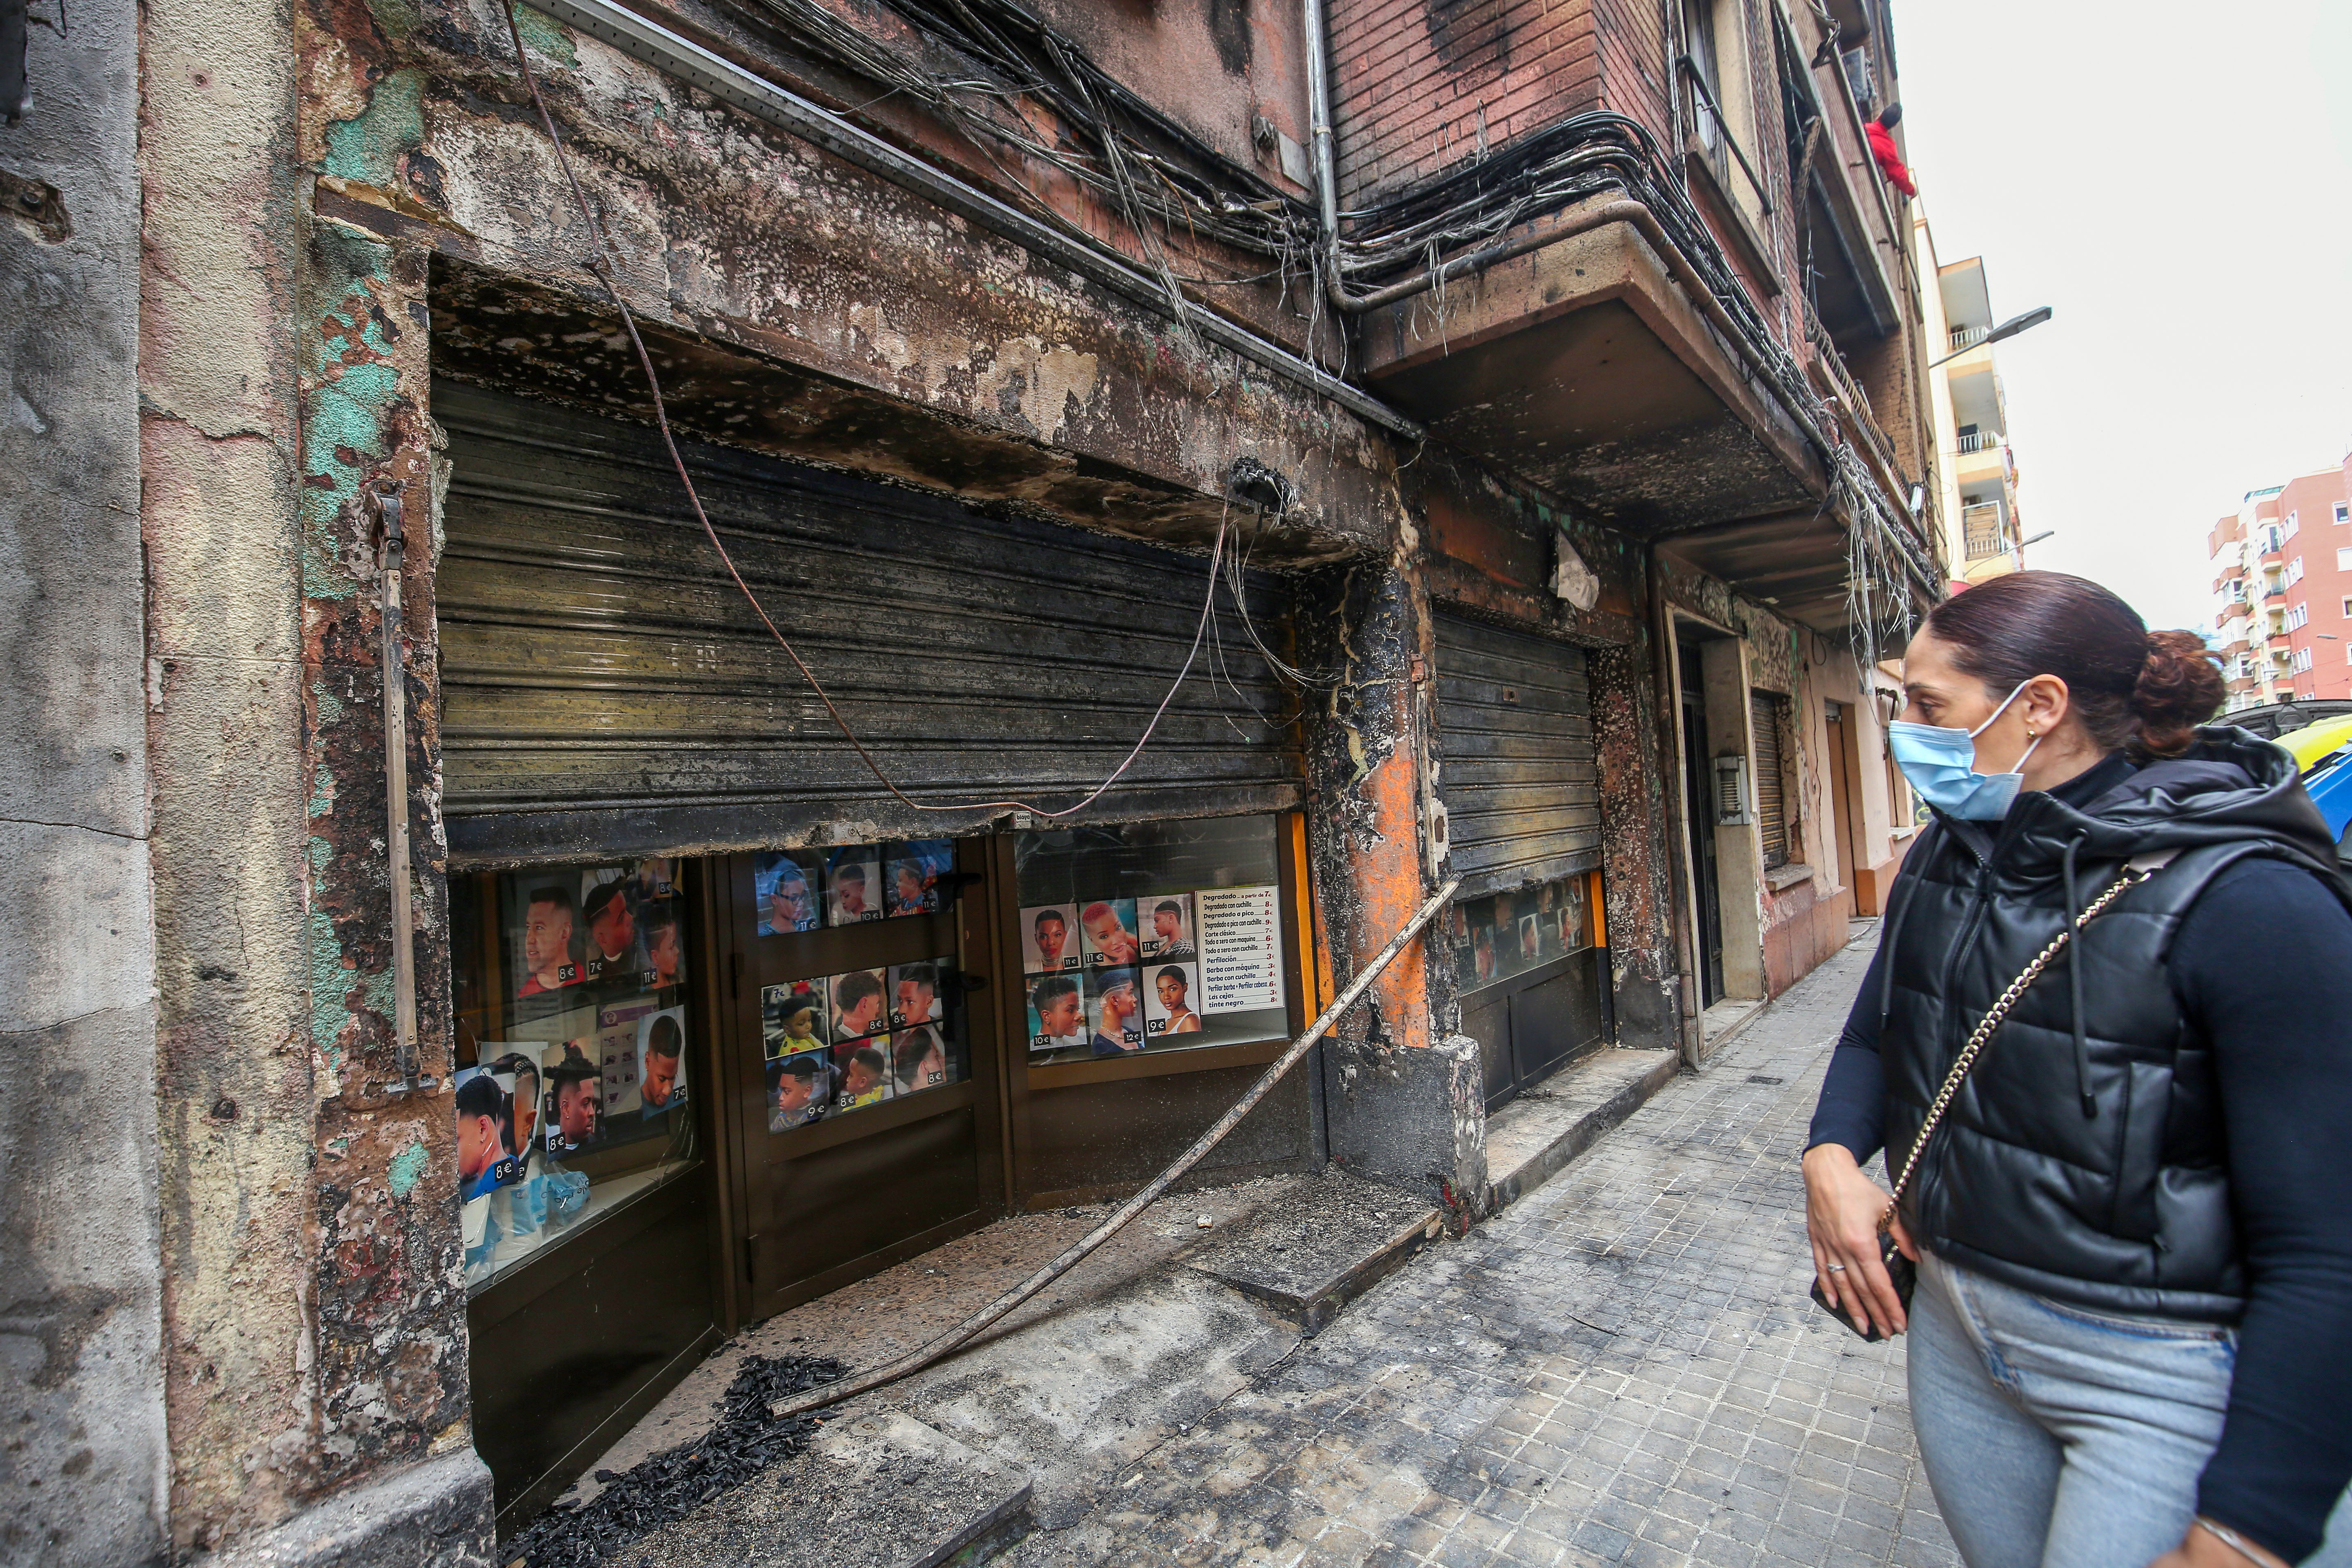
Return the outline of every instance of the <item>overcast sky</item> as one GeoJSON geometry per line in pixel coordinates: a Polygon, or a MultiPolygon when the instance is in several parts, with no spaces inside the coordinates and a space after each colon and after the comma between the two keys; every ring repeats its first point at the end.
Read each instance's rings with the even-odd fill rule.
{"type": "Polygon", "coordinates": [[[1942,261],[1983,255],[1997,320],[2047,303],[2055,320],[1998,347],[2027,531],[2059,531],[2027,552],[2030,564],[2091,575],[2118,591],[2155,626],[2210,626],[2204,532],[2248,490],[2341,462],[2352,439],[2352,6],[2342,0],[2245,0],[2222,7],[2166,0],[1896,0],[1895,31],[1908,144],[1942,261]]]}

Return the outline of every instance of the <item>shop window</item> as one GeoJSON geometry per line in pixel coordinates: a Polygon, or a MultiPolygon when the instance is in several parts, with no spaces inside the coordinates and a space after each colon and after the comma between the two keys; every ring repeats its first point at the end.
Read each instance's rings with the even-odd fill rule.
{"type": "Polygon", "coordinates": [[[455,1004],[457,1152],[467,1286],[477,1290],[515,1264],[684,1170],[695,1160],[689,1046],[698,1026],[687,999],[687,945],[671,860],[651,859],[454,877],[451,885],[452,977],[455,1004]]]}
{"type": "Polygon", "coordinates": [[[1019,942],[1025,980],[1029,1061],[1035,1064],[1261,1042],[1289,1037],[1286,977],[1293,935],[1286,927],[1280,862],[1280,818],[1262,816],[1022,832],[1015,837],[1019,942]]]}
{"type": "Polygon", "coordinates": [[[1593,879],[1591,873],[1582,873],[1527,889],[1455,903],[1448,911],[1446,930],[1455,965],[1457,987],[1465,993],[1514,977],[1550,961],[1595,946],[1591,894],[1593,879]]]}
{"type": "MultiPolygon", "coordinates": [[[[769,1130],[779,1132],[963,1081],[970,1070],[955,955],[950,952],[923,959],[793,978],[760,987],[760,1009],[769,1130]]],[[[757,855],[752,870],[759,936],[764,939],[939,913],[955,859],[952,840],[938,839],[776,850],[757,855]]]]}

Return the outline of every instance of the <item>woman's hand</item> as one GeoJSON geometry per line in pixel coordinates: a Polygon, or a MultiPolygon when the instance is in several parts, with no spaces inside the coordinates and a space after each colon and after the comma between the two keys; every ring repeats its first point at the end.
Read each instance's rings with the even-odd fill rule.
{"type": "MultiPolygon", "coordinates": [[[[1862,1172],[1849,1149],[1827,1142],[1807,1152],[1801,1163],[1806,1188],[1808,1226],[1818,1277],[1825,1294],[1847,1311],[1860,1326],[1887,1334],[1901,1332],[1906,1326],[1906,1313],[1880,1257],[1877,1224],[1888,1203],[1888,1194],[1862,1172]]],[[[1916,1259],[1916,1248],[1897,1220],[1894,1235],[1905,1256],[1916,1259]]]]}
{"type": "Polygon", "coordinates": [[[2179,1546],[2156,1559],[2148,1568],[2252,1568],[2252,1563],[2270,1568],[2287,1568],[2283,1560],[2250,1541],[2244,1554],[2210,1531],[2192,1523],[2179,1546]]]}

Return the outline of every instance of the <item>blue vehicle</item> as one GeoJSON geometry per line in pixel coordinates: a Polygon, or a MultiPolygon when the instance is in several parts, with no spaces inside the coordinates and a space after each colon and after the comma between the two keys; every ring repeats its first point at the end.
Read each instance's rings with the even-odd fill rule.
{"type": "Polygon", "coordinates": [[[2331,831],[2339,837],[2339,857],[2352,852],[2347,828],[2352,828],[2352,744],[2346,744],[2322,757],[2303,773],[2304,783],[2314,803],[2318,805],[2331,831]]]}

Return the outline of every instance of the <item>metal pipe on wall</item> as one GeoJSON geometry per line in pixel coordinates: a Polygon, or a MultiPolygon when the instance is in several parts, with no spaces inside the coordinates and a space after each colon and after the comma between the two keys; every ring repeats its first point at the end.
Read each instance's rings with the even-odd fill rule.
{"type": "Polygon", "coordinates": [[[403,520],[403,482],[394,481],[376,493],[384,529],[380,617],[386,790],[388,881],[390,890],[394,977],[394,1018],[397,1067],[404,1085],[412,1089],[418,1086],[414,918],[412,898],[407,760],[402,597],[404,544],[403,520]]]}
{"type": "MultiPolygon", "coordinates": [[[[1162,280],[1134,267],[1109,250],[1021,211],[985,191],[886,142],[842,117],[609,0],[545,0],[539,7],[561,21],[858,167],[890,182],[1148,309],[1168,316],[1175,307],[1162,280]]],[[[1373,424],[1412,441],[1423,437],[1423,426],[1281,346],[1234,322],[1202,302],[1186,299],[1188,321],[1205,339],[1337,403],[1373,424]]]]}

